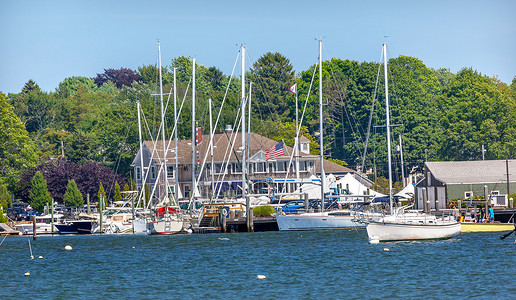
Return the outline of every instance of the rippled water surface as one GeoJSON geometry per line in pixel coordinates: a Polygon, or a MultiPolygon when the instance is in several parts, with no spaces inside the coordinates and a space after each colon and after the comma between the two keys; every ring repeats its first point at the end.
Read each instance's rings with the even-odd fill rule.
{"type": "Polygon", "coordinates": [[[118,235],[40,236],[34,241],[26,236],[7,237],[0,247],[2,282],[0,286],[0,299],[46,299],[183,298],[284,298],[333,298],[428,298],[432,299],[469,298],[516,299],[516,247],[514,234],[505,240],[499,240],[500,233],[468,233],[445,241],[401,242],[370,245],[365,238],[365,230],[335,230],[331,231],[282,232],[157,236],[135,235],[118,235]],[[35,259],[30,260],[29,239],[35,259]],[[257,275],[266,275],[266,280],[257,280],[257,275]],[[71,245],[74,250],[64,251],[65,245],[71,245]],[[30,270],[30,277],[23,276],[30,270]]]}

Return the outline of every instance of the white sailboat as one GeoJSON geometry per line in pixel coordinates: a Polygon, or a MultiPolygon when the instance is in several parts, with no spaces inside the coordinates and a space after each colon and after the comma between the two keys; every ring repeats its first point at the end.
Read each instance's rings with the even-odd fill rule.
{"type": "MultiPolygon", "coordinates": [[[[163,165],[160,170],[163,171],[164,192],[161,193],[163,197],[160,197],[163,199],[161,203],[165,205],[158,210],[158,219],[153,222],[152,223],[151,233],[162,234],[172,234],[180,232],[183,228],[183,220],[181,216],[179,216],[178,211],[174,208],[169,206],[169,192],[166,168],[167,161],[166,160],[166,151],[165,126],[163,97],[162,74],[160,45],[158,41],[159,59],[159,71],[160,89],[161,111],[161,128],[163,148],[163,156],[162,163],[163,165]]],[[[193,62],[193,110],[195,113],[195,67],[196,61],[194,57],[193,62]]],[[[174,71],[174,103],[176,101],[175,70],[174,71]]],[[[193,118],[195,121],[195,114],[193,114],[193,118]]],[[[175,122],[177,127],[177,116],[175,122]]],[[[176,147],[176,158],[177,156],[177,145],[176,147]]],[[[177,144],[177,134],[176,136],[176,146],[177,144]]],[[[177,187],[177,177],[176,179],[176,189],[177,187]]],[[[174,105],[174,109],[177,107],[174,105]]],[[[176,165],[176,171],[177,169],[177,163],[176,165]]]]}
{"type": "MultiPolygon", "coordinates": [[[[324,201],[321,201],[322,208],[322,212],[309,212],[293,215],[278,215],[276,218],[277,223],[280,231],[301,230],[340,229],[338,228],[364,227],[365,225],[356,221],[360,218],[355,211],[349,210],[324,211],[324,201]]],[[[319,101],[320,135],[320,148],[321,182],[321,199],[324,199],[325,191],[325,184],[326,180],[324,172],[323,145],[323,133],[322,110],[322,40],[319,40],[319,101]]]]}
{"type": "Polygon", "coordinates": [[[405,206],[395,209],[393,207],[392,182],[391,150],[390,145],[390,123],[388,89],[387,62],[386,53],[386,45],[384,42],[383,47],[385,86],[386,112],[386,124],[388,159],[389,181],[390,214],[377,220],[370,220],[366,227],[370,243],[375,243],[387,241],[421,240],[430,239],[445,239],[450,238],[459,234],[461,230],[461,225],[452,217],[444,218],[438,218],[434,215],[423,213],[413,210],[409,210],[412,205],[405,206]]]}

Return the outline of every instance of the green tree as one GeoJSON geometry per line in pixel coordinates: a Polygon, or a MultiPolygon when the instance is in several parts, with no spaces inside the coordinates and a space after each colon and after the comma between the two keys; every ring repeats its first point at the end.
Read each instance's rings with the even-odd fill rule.
{"type": "Polygon", "coordinates": [[[29,80],[24,86],[22,89],[22,93],[29,93],[33,91],[41,91],[40,87],[39,86],[34,80],[30,79],[29,80]]]}
{"type": "Polygon", "coordinates": [[[63,197],[63,199],[64,203],[68,206],[75,207],[82,207],[84,204],[84,199],[82,194],[79,190],[75,182],[73,179],[68,181],[68,183],[66,191],[63,197]]]}
{"type": "Polygon", "coordinates": [[[123,189],[125,192],[130,191],[129,185],[127,182],[124,186],[124,189],[123,189]]]}
{"type": "Polygon", "coordinates": [[[47,187],[47,183],[41,172],[38,171],[34,176],[31,183],[31,189],[29,194],[30,204],[35,211],[42,212],[45,205],[50,204],[52,199],[47,187]]]}
{"type": "Polygon", "coordinates": [[[10,196],[6,185],[4,184],[0,184],[0,208],[3,209],[4,213],[7,209],[7,208],[11,207],[12,200],[10,196]]]}
{"type": "Polygon", "coordinates": [[[449,70],[449,69],[444,68],[440,68],[436,70],[433,70],[438,79],[440,83],[442,88],[446,87],[455,76],[456,75],[449,70]]]}
{"type": "Polygon", "coordinates": [[[117,180],[116,182],[115,180],[115,185],[113,199],[116,203],[116,201],[121,201],[122,199],[121,191],[120,187],[117,180]]]}
{"type": "Polygon", "coordinates": [[[59,98],[67,98],[71,96],[75,95],[80,87],[87,93],[93,93],[97,91],[97,86],[93,79],[87,77],[77,76],[73,76],[65,79],[60,83],[58,88],[56,89],[56,93],[59,98]]]}
{"type": "Polygon", "coordinates": [[[100,180],[99,185],[98,195],[99,203],[99,208],[100,206],[100,200],[101,202],[103,198],[103,207],[106,207],[107,201],[107,197],[102,183],[100,180]]]}
{"type": "Polygon", "coordinates": [[[9,190],[14,190],[15,185],[22,173],[30,167],[35,166],[38,159],[36,152],[36,146],[30,138],[24,126],[13,112],[13,107],[9,104],[6,95],[0,92],[0,183],[4,183],[8,185],[9,190]]]}
{"type": "Polygon", "coordinates": [[[11,103],[12,103],[15,112],[25,126],[28,132],[31,133],[33,138],[38,138],[45,128],[49,127],[54,119],[56,118],[56,105],[54,97],[51,95],[42,91],[36,83],[31,80],[25,84],[22,92],[12,97],[11,103]]]}
{"type": "MultiPolygon", "coordinates": [[[[158,68],[154,65],[144,65],[140,67],[138,67],[138,73],[143,83],[155,83],[159,80],[158,77],[159,76],[158,72],[158,68]]],[[[163,83],[169,83],[164,80],[163,83]]],[[[162,71],[162,75],[163,77],[163,73],[162,71]]]]}
{"type": "Polygon", "coordinates": [[[289,91],[289,87],[295,83],[294,71],[289,59],[279,53],[274,53],[268,52],[259,58],[253,65],[250,72],[250,79],[255,83],[254,96],[253,101],[256,105],[258,112],[262,114],[272,114],[271,118],[284,122],[292,109],[288,104],[287,98],[292,96],[289,91]]]}
{"type": "Polygon", "coordinates": [[[442,132],[438,151],[439,159],[450,160],[478,160],[482,158],[482,144],[486,150],[485,159],[502,159],[516,156],[516,109],[516,99],[508,86],[496,79],[484,76],[471,69],[463,69],[455,76],[444,90],[443,99],[440,103],[441,109],[440,129],[442,132]]]}
{"type": "Polygon", "coordinates": [[[119,91],[116,86],[112,81],[107,81],[101,85],[98,89],[97,91],[98,93],[111,94],[117,94],[119,91]]]}
{"type": "Polygon", "coordinates": [[[510,86],[513,93],[513,95],[516,99],[516,76],[515,76],[512,81],[511,85],[510,86]]]}
{"type": "Polygon", "coordinates": [[[0,209],[0,223],[6,223],[7,221],[6,217],[4,217],[4,211],[1,207],[0,209]]]}

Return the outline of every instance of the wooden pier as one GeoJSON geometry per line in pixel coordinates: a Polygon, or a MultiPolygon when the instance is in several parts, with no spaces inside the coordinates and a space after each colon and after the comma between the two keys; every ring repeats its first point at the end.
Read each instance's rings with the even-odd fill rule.
{"type": "Polygon", "coordinates": [[[268,217],[254,217],[251,209],[250,218],[251,218],[250,222],[251,226],[248,227],[247,218],[243,217],[243,213],[245,210],[244,205],[239,203],[218,203],[214,204],[207,204],[203,205],[203,217],[200,222],[199,225],[193,228],[193,233],[203,233],[226,232],[230,233],[243,232],[278,231],[278,228],[276,218],[272,216],[268,217]]]}

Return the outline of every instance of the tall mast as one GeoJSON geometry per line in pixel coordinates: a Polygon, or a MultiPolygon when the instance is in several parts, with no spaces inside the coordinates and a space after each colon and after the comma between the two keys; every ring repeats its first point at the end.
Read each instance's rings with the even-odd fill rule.
{"type": "Polygon", "coordinates": [[[161,116],[161,123],[162,131],[161,129],[162,136],[163,158],[161,163],[163,172],[163,184],[164,192],[162,189],[163,201],[167,197],[168,199],[168,188],[166,164],[166,148],[165,125],[164,108],[163,99],[163,92],[162,77],[161,56],[160,43],[158,40],[158,48],[159,72],[160,90],[160,94],[161,116]]]}
{"type": "Polygon", "coordinates": [[[403,189],[406,186],[404,168],[403,150],[402,146],[402,142],[401,133],[399,136],[400,158],[401,164],[401,171],[402,181],[403,189]]]}
{"type": "MultiPolygon", "coordinates": [[[[297,82],[296,84],[295,95],[295,99],[296,119],[296,132],[294,145],[295,147],[294,151],[295,159],[296,179],[300,180],[299,179],[299,174],[300,176],[299,169],[299,138],[298,133],[300,132],[299,128],[298,113],[298,101],[297,86],[297,82]]],[[[298,183],[296,183],[295,187],[297,190],[298,186],[298,183]]]]}
{"type": "Polygon", "coordinates": [[[319,132],[320,130],[320,155],[321,177],[321,208],[324,212],[324,181],[325,173],[324,175],[323,156],[323,148],[324,150],[323,143],[323,111],[322,88],[322,37],[319,41],[319,111],[320,127],[319,132]]]}
{"type": "Polygon", "coordinates": [[[193,76],[192,83],[193,81],[192,88],[192,179],[191,198],[191,202],[192,200],[193,202],[196,183],[195,174],[195,160],[196,138],[196,130],[195,101],[196,79],[195,72],[196,60],[194,57],[193,61],[192,72],[192,78],[193,76]]]}
{"type": "Polygon", "coordinates": [[[246,178],[245,174],[246,170],[245,147],[245,103],[246,105],[245,96],[245,51],[246,49],[244,45],[241,45],[242,59],[242,67],[241,71],[242,75],[241,86],[241,103],[242,129],[241,136],[242,146],[241,148],[242,152],[242,197],[245,197],[246,193],[246,178]]]}
{"type": "Polygon", "coordinates": [[[389,186],[390,211],[391,215],[393,213],[392,190],[392,175],[391,156],[391,152],[390,129],[390,117],[389,108],[388,85],[387,65],[386,50],[386,43],[383,43],[384,70],[385,83],[385,87],[386,119],[386,128],[387,142],[388,164],[389,186]]]}
{"type": "Polygon", "coordinates": [[[145,190],[144,173],[143,149],[143,147],[144,143],[142,139],[141,124],[141,115],[140,117],[141,105],[139,99],[137,102],[138,123],[139,134],[140,150],[140,177],[142,186],[141,187],[141,193],[143,201],[143,207],[146,208],[145,190]]]}
{"type": "Polygon", "coordinates": [[[209,200],[213,200],[214,196],[214,171],[215,173],[214,165],[213,156],[214,158],[213,147],[214,147],[213,142],[213,133],[214,135],[212,120],[212,100],[210,96],[208,100],[209,109],[210,129],[210,145],[211,165],[211,169],[210,167],[211,173],[211,189],[210,194],[211,192],[211,199],[209,200]]]}
{"type": "Polygon", "coordinates": [[[178,130],[177,126],[178,122],[177,117],[177,103],[176,72],[176,68],[173,68],[173,74],[174,96],[174,120],[175,124],[174,126],[175,130],[174,134],[175,144],[175,186],[176,204],[178,204],[179,189],[179,185],[178,158],[178,130]]]}
{"type": "MultiPolygon", "coordinates": [[[[249,173],[250,167],[249,168],[250,161],[250,146],[251,122],[251,98],[252,92],[251,94],[252,88],[252,82],[250,82],[249,85],[249,89],[248,94],[249,98],[248,105],[248,121],[247,140],[247,164],[246,169],[249,173]]],[[[250,189],[249,178],[249,176],[247,176],[247,188],[250,189]]]]}

